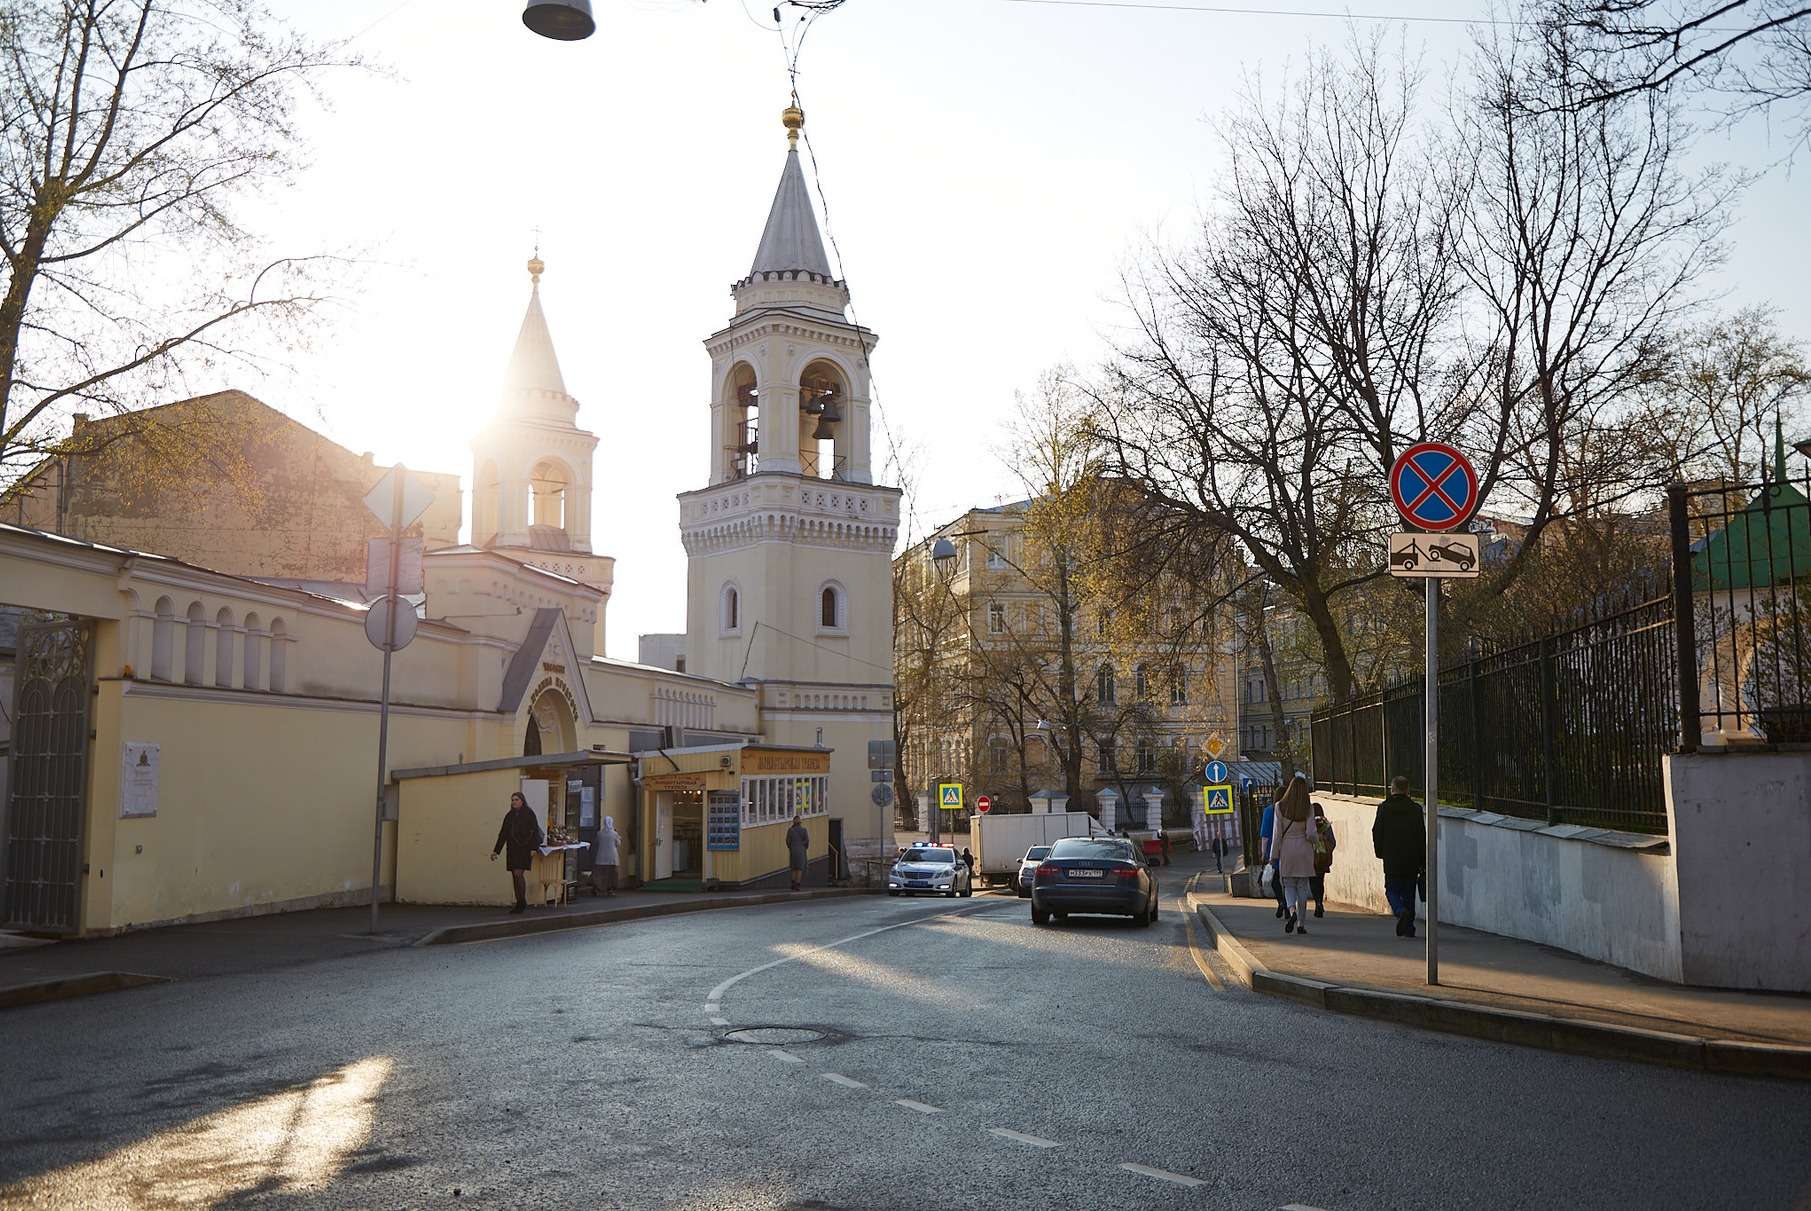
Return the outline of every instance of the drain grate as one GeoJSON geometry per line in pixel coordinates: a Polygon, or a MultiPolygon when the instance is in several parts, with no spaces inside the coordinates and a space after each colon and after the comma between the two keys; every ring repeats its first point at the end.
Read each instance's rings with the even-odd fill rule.
{"type": "Polygon", "coordinates": [[[810,1028],[769,1026],[743,1028],[728,1032],[724,1037],[729,1041],[758,1045],[778,1046],[818,1041],[826,1037],[826,1032],[810,1028]]]}

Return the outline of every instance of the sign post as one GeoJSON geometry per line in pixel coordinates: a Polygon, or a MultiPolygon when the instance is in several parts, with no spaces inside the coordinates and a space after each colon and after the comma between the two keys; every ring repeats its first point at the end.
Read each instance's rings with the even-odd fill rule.
{"type": "MultiPolygon", "coordinates": [[[[1478,575],[1477,539],[1465,534],[1435,541],[1423,535],[1396,535],[1390,543],[1390,574],[1424,577],[1426,596],[1424,696],[1427,920],[1426,925],[1427,983],[1438,986],[1438,578],[1478,575]]],[[[1399,513],[1407,523],[1438,535],[1464,526],[1479,504],[1479,480],[1469,460],[1454,447],[1436,442],[1421,442],[1408,447],[1396,460],[1390,472],[1390,490],[1399,513]]]]}
{"type": "MultiPolygon", "coordinates": [[[[390,705],[392,655],[414,638],[417,622],[413,608],[401,595],[405,551],[401,531],[420,517],[436,499],[428,484],[398,463],[387,472],[363,499],[366,507],[389,527],[389,539],[371,545],[386,567],[368,568],[367,580],[373,584],[382,576],[383,592],[366,617],[367,639],[383,652],[377,782],[369,922],[369,932],[377,933],[387,762],[387,739],[390,705]]],[[[414,575],[419,578],[419,557],[415,556],[414,575]]]]}

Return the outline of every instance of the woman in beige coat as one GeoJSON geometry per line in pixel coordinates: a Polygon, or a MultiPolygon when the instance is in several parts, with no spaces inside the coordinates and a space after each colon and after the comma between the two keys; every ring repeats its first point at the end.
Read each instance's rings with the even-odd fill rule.
{"type": "Polygon", "coordinates": [[[1306,933],[1307,906],[1314,874],[1314,834],[1309,789],[1305,776],[1297,772],[1278,804],[1270,844],[1270,857],[1278,864],[1278,873],[1282,880],[1287,913],[1285,925],[1285,933],[1306,933]]]}

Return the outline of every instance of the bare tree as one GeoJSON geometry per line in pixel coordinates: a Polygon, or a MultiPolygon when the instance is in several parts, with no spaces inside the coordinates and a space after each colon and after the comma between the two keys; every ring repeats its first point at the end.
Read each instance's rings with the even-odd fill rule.
{"type": "Polygon", "coordinates": [[[1811,366],[1802,343],[1782,337],[1769,308],[1752,307],[1684,330],[1670,339],[1665,364],[1644,387],[1645,400],[1637,428],[1643,440],[1655,448],[1655,461],[1690,479],[1752,482],[1770,475],[1776,424],[1795,437],[1804,421],[1803,403],[1811,391],[1811,366]]]}
{"type": "Polygon", "coordinates": [[[1811,134],[1811,6],[1798,0],[1626,0],[1553,0],[1542,22],[1549,39],[1565,51],[1574,88],[1565,93],[1566,104],[1593,105],[1621,100],[1641,93],[1691,89],[1719,97],[1732,121],[1757,111],[1779,116],[1794,149],[1805,146],[1811,134]]]}
{"type": "Polygon", "coordinates": [[[1572,90],[1563,51],[1553,39],[1489,40],[1478,47],[1473,96],[1457,132],[1459,146],[1470,149],[1468,207],[1457,238],[1458,265],[1465,276],[1470,408],[1461,443],[1478,453],[1485,494],[1497,510],[1522,510],[1530,519],[1516,553],[1491,579],[1500,591],[1532,556],[1544,528],[1556,518],[1586,516],[1625,495],[1663,483],[1670,471],[1629,457],[1625,424],[1638,408],[1640,390],[1662,363],[1668,339],[1695,304],[1689,287],[1721,258],[1726,215],[1739,183],[1715,168],[1689,176],[1680,164],[1690,134],[1665,97],[1646,93],[1590,107],[1555,104],[1572,90]]]}
{"type": "Polygon", "coordinates": [[[1348,64],[1318,52],[1286,100],[1272,105],[1255,89],[1220,127],[1229,180],[1195,247],[1178,255],[1156,250],[1127,286],[1137,334],[1120,343],[1096,393],[1101,437],[1113,453],[1116,471],[1141,485],[1170,524],[1221,533],[1241,544],[1255,568],[1291,600],[1318,634],[1334,699],[1350,697],[1355,681],[1337,619],[1337,596],[1381,573],[1381,536],[1389,520],[1386,474],[1404,439],[1450,432],[1454,397],[1438,357],[1459,284],[1451,256],[1455,195],[1410,122],[1416,84],[1411,72],[1387,73],[1376,42],[1358,48],[1348,64]]]}
{"type": "Polygon", "coordinates": [[[179,385],[184,374],[219,359],[247,359],[255,325],[291,336],[321,300],[317,259],[272,259],[236,212],[239,205],[286,182],[301,165],[292,108],[330,66],[354,63],[336,47],[314,47],[274,24],[257,0],[11,0],[0,13],[0,249],[6,257],[6,281],[0,300],[0,471],[56,446],[53,431],[67,412],[126,413],[179,385]]]}

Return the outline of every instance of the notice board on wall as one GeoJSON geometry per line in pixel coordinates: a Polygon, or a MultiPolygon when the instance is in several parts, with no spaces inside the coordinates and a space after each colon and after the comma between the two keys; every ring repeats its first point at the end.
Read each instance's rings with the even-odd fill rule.
{"type": "Polygon", "coordinates": [[[709,791],[707,797],[706,847],[711,850],[739,850],[741,806],[738,791],[709,791]]]}

